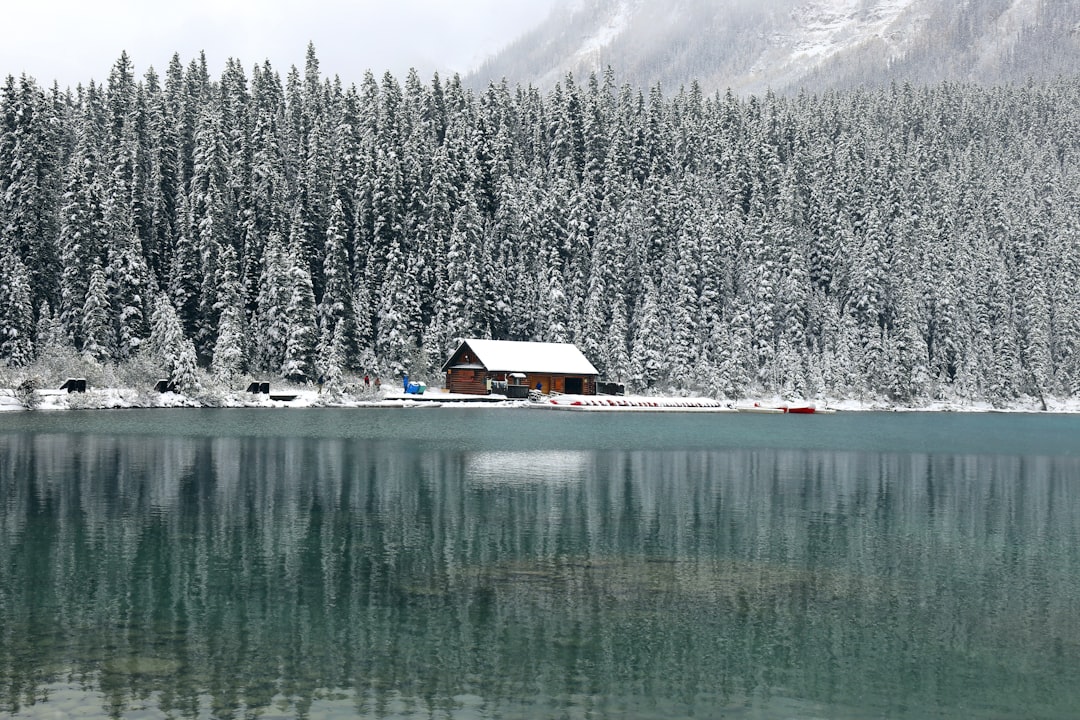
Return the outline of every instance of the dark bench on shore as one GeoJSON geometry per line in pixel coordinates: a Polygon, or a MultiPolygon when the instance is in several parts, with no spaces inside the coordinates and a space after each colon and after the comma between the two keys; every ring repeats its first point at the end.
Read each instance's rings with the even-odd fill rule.
{"type": "Polygon", "coordinates": [[[504,389],[503,393],[507,398],[514,399],[528,399],[530,388],[525,385],[509,384],[504,389]]]}
{"type": "Polygon", "coordinates": [[[298,396],[294,394],[270,394],[270,382],[263,382],[255,381],[248,385],[247,392],[254,394],[264,394],[268,395],[270,400],[287,402],[295,399],[298,396]]]}
{"type": "Polygon", "coordinates": [[[82,393],[86,392],[87,386],[87,382],[85,378],[68,378],[59,389],[61,390],[65,390],[69,393],[77,392],[82,393]]]}
{"type": "Polygon", "coordinates": [[[604,395],[615,395],[620,396],[625,395],[625,387],[623,383],[607,382],[597,382],[597,394],[604,395]]]}

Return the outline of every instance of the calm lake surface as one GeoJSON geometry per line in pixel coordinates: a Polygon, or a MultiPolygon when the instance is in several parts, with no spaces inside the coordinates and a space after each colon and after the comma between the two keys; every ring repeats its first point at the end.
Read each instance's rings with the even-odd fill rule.
{"type": "Polygon", "coordinates": [[[830,416],[571,413],[537,409],[442,409],[65,411],[0,414],[0,717],[263,718],[1076,718],[1080,706],[1080,417],[1002,414],[842,413],[830,416]]]}

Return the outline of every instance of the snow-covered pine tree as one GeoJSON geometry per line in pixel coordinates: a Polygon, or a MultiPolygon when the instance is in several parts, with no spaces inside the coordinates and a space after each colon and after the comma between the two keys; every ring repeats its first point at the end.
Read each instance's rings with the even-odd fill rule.
{"type": "Polygon", "coordinates": [[[344,324],[339,323],[333,330],[333,335],[319,359],[319,368],[327,391],[332,397],[340,393],[344,385],[345,369],[347,365],[345,330],[344,324]]]}
{"type": "Polygon", "coordinates": [[[302,236],[294,235],[290,240],[287,276],[285,280],[288,301],[285,307],[284,336],[285,346],[280,368],[281,375],[285,378],[313,380],[320,374],[314,363],[318,339],[317,312],[311,277],[302,249],[302,236]]]}
{"type": "Polygon", "coordinates": [[[740,259],[740,272],[743,278],[743,300],[749,322],[748,328],[752,345],[752,360],[758,380],[767,391],[776,392],[783,381],[785,368],[778,366],[776,361],[777,343],[777,297],[779,277],[778,263],[775,255],[776,249],[769,241],[767,216],[751,215],[746,226],[747,237],[743,243],[743,253],[740,259]]]}
{"type": "Polygon", "coordinates": [[[1051,386],[1053,371],[1051,363],[1050,304],[1044,279],[1048,274],[1042,266],[1040,249],[1035,238],[1024,238],[1019,244],[1018,251],[1019,261],[1016,269],[1014,293],[1016,300],[1016,324],[1020,365],[1023,371],[1022,386],[1026,395],[1039,398],[1045,410],[1045,397],[1051,386]]]}
{"type": "Polygon", "coordinates": [[[211,371],[215,377],[222,381],[228,381],[239,376],[245,369],[244,337],[242,311],[237,306],[226,306],[220,314],[217,335],[211,367],[211,371]]]}
{"type": "Polygon", "coordinates": [[[97,362],[102,363],[112,359],[115,342],[115,332],[113,327],[106,273],[99,263],[95,261],[90,268],[88,285],[78,317],[75,322],[82,340],[80,349],[83,355],[97,362]]]}
{"type": "Polygon", "coordinates": [[[109,249],[106,275],[115,341],[114,358],[124,360],[133,356],[149,333],[148,310],[149,299],[155,291],[149,270],[141,253],[138,239],[130,235],[109,249]]]}
{"type": "Polygon", "coordinates": [[[285,355],[287,340],[287,309],[291,299],[289,280],[290,263],[285,251],[283,240],[279,233],[271,233],[265,244],[265,248],[262,254],[262,266],[258,285],[257,308],[252,325],[253,360],[257,369],[278,371],[285,355]]]}
{"type": "Polygon", "coordinates": [[[327,236],[329,219],[333,211],[334,180],[333,173],[335,162],[332,130],[338,121],[338,106],[332,102],[329,85],[323,81],[314,45],[310,42],[306,51],[301,100],[301,109],[303,129],[302,145],[299,151],[297,187],[299,191],[297,201],[304,216],[308,234],[307,258],[316,298],[321,298],[323,291],[322,269],[324,260],[324,240],[327,236]]]}
{"type": "Polygon", "coordinates": [[[138,233],[144,242],[147,263],[158,287],[169,288],[168,280],[171,248],[175,222],[175,202],[176,198],[175,175],[176,150],[175,143],[175,129],[168,118],[166,96],[160,84],[160,78],[151,67],[146,73],[140,91],[144,108],[141,118],[142,147],[140,153],[139,195],[141,199],[136,219],[138,233]]]}
{"type": "Polygon", "coordinates": [[[611,305],[605,343],[601,351],[602,362],[604,369],[604,376],[608,381],[626,384],[631,375],[631,362],[628,349],[628,326],[625,302],[620,296],[616,295],[611,298],[611,305]]]}
{"type": "Polygon", "coordinates": [[[322,271],[323,293],[317,309],[319,332],[319,355],[323,356],[328,353],[339,324],[341,327],[341,350],[347,358],[355,353],[355,315],[347,250],[346,219],[340,198],[335,198],[327,227],[322,271]]]}
{"type": "Polygon", "coordinates": [[[187,335],[193,338],[198,331],[199,323],[200,264],[197,243],[197,230],[192,216],[187,191],[180,190],[175,201],[176,213],[175,227],[176,233],[170,253],[171,260],[168,275],[167,289],[187,335]]]}
{"type": "MultiPolygon", "coordinates": [[[[83,97],[83,106],[75,125],[75,149],[68,168],[64,185],[59,242],[60,250],[60,293],[59,320],[66,334],[77,349],[83,350],[86,340],[82,322],[93,268],[102,266],[108,234],[104,210],[105,196],[101,155],[105,142],[100,94],[92,82],[83,97]]],[[[100,351],[102,338],[97,336],[93,355],[100,351]]]]}
{"type": "Polygon", "coordinates": [[[414,372],[411,367],[419,346],[419,337],[413,334],[413,328],[417,326],[416,318],[419,313],[419,303],[408,259],[397,241],[391,241],[381,291],[375,348],[380,361],[394,374],[399,375],[414,372]]]}
{"type": "Polygon", "coordinates": [[[47,302],[42,302],[38,314],[35,335],[35,356],[40,357],[51,349],[58,348],[65,344],[61,328],[55,316],[47,302]]]}
{"type": "Polygon", "coordinates": [[[667,243],[659,290],[658,305],[666,309],[661,319],[662,333],[667,340],[665,371],[671,384],[682,389],[687,389],[697,367],[701,317],[695,312],[698,307],[698,290],[700,267],[698,261],[701,253],[697,241],[698,229],[688,222],[683,224],[678,234],[671,242],[667,243]]]}
{"type": "MultiPolygon", "coordinates": [[[[495,338],[516,339],[521,331],[518,318],[523,314],[522,309],[515,307],[522,292],[518,286],[525,273],[519,241],[521,236],[521,215],[520,201],[513,197],[516,188],[505,187],[514,183],[507,174],[500,183],[499,199],[495,215],[482,227],[484,265],[481,271],[484,276],[485,334],[495,338]]],[[[440,355],[448,351],[440,349],[435,352],[440,355]]]]}
{"type": "MultiPolygon", "coordinates": [[[[594,364],[602,376],[608,375],[606,345],[608,341],[607,332],[612,291],[609,287],[611,280],[606,265],[611,249],[607,231],[601,231],[594,244],[588,290],[583,307],[580,325],[580,334],[575,340],[581,350],[594,364]]],[[[617,299],[621,302],[621,294],[617,299]]]]}
{"type": "Polygon", "coordinates": [[[564,282],[563,269],[558,247],[552,243],[544,248],[545,254],[541,272],[542,278],[539,286],[543,292],[538,305],[538,319],[537,330],[543,340],[549,342],[571,342],[570,317],[570,310],[564,282]]]}
{"type": "Polygon", "coordinates": [[[446,278],[447,269],[446,256],[455,218],[453,194],[455,190],[451,185],[450,166],[446,145],[432,147],[430,177],[422,204],[428,212],[417,219],[417,249],[420,257],[422,270],[418,276],[423,300],[422,313],[434,323],[434,317],[445,295],[448,282],[446,278]]]}
{"type": "MultiPolygon", "coordinates": [[[[380,142],[375,151],[374,176],[373,181],[374,185],[371,201],[371,209],[374,220],[371,242],[367,250],[366,274],[370,287],[377,288],[387,274],[399,271],[389,264],[392,251],[401,259],[408,257],[408,241],[403,236],[404,228],[403,221],[405,210],[404,184],[400,145],[393,144],[387,139],[380,142]],[[397,249],[391,249],[396,242],[397,249]]],[[[397,136],[395,131],[389,129],[383,130],[380,124],[380,138],[397,136]]],[[[388,107],[395,107],[394,102],[387,100],[388,107]]]]}
{"type": "Polygon", "coordinates": [[[635,312],[636,323],[633,329],[633,338],[630,357],[631,369],[629,380],[632,387],[639,391],[648,391],[654,389],[663,376],[665,365],[665,350],[667,343],[660,315],[661,310],[657,290],[650,278],[646,277],[642,294],[635,312]]]}
{"type": "Polygon", "coordinates": [[[17,81],[9,75],[0,96],[0,229],[27,269],[31,292],[31,301],[35,307],[43,301],[55,302],[58,297],[59,261],[57,245],[60,174],[57,137],[59,122],[45,96],[30,77],[24,75],[17,81]]]}
{"type": "Polygon", "coordinates": [[[250,148],[252,153],[248,216],[244,218],[245,244],[241,257],[243,264],[243,280],[246,298],[257,298],[265,289],[261,282],[266,266],[264,253],[272,233],[281,237],[287,230],[290,215],[286,201],[289,192],[286,154],[282,139],[283,129],[284,99],[280,79],[268,62],[256,67],[253,74],[251,95],[252,133],[250,148]]]}
{"type": "Polygon", "coordinates": [[[195,137],[193,173],[191,181],[189,198],[191,218],[192,245],[197,257],[198,300],[192,337],[198,354],[205,359],[209,357],[214,343],[218,322],[217,298],[218,280],[217,262],[221,247],[228,242],[229,231],[233,218],[225,192],[227,186],[226,167],[227,163],[224,132],[215,109],[207,103],[199,111],[195,137]]]}
{"type": "Polygon", "coordinates": [[[481,249],[481,234],[479,210],[470,194],[455,215],[446,256],[447,278],[446,295],[440,299],[440,314],[436,320],[442,327],[444,346],[436,349],[444,352],[459,339],[475,335],[482,323],[482,311],[481,302],[482,280],[480,276],[479,256],[481,249]]]}
{"type": "Polygon", "coordinates": [[[195,350],[191,340],[185,336],[178,316],[167,294],[159,293],[154,302],[154,308],[151,319],[151,331],[142,351],[158,363],[170,382],[174,383],[179,393],[192,394],[202,389],[198,377],[195,350]]]}
{"type": "Polygon", "coordinates": [[[226,66],[220,81],[221,104],[220,123],[224,156],[224,163],[221,192],[224,205],[222,235],[223,242],[232,245],[233,249],[243,250],[253,230],[252,167],[252,150],[251,97],[243,67],[239,59],[226,60],[226,66]]]}
{"type": "Polygon", "coordinates": [[[584,307],[589,289],[589,276],[591,272],[596,228],[597,201],[598,189],[586,178],[580,184],[573,187],[568,202],[567,224],[563,255],[565,262],[564,284],[567,295],[569,328],[572,338],[582,335],[581,325],[584,319],[584,307]]]}
{"type": "Polygon", "coordinates": [[[0,234],[0,362],[13,366],[22,366],[31,362],[34,356],[34,317],[28,271],[5,234],[0,234]]]}
{"type": "Polygon", "coordinates": [[[218,271],[218,280],[217,305],[218,321],[211,365],[211,370],[216,378],[227,381],[241,374],[246,366],[246,343],[242,293],[239,275],[239,266],[235,252],[231,245],[225,245],[222,249],[217,267],[218,271]]]}

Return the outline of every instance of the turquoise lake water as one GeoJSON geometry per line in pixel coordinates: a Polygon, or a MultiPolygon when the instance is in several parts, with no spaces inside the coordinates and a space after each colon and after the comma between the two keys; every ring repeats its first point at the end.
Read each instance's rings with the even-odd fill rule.
{"type": "Polygon", "coordinates": [[[0,414],[0,718],[173,718],[1076,718],[1080,707],[1080,417],[1007,414],[844,413],[828,416],[578,413],[540,409],[442,408],[410,409],[63,411],[0,414]]]}

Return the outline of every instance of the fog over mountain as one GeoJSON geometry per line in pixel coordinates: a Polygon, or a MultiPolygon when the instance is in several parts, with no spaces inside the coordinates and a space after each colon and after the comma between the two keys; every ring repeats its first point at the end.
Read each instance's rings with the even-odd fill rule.
{"type": "Polygon", "coordinates": [[[548,87],[570,72],[579,77],[611,67],[620,81],[644,87],[657,85],[672,89],[696,79],[705,91],[730,89],[741,94],[882,85],[894,80],[923,84],[946,80],[983,83],[1022,82],[1029,78],[1044,79],[1080,71],[1080,3],[1063,0],[566,0],[544,22],[480,66],[467,80],[477,88],[506,77],[509,82],[548,87]]]}

